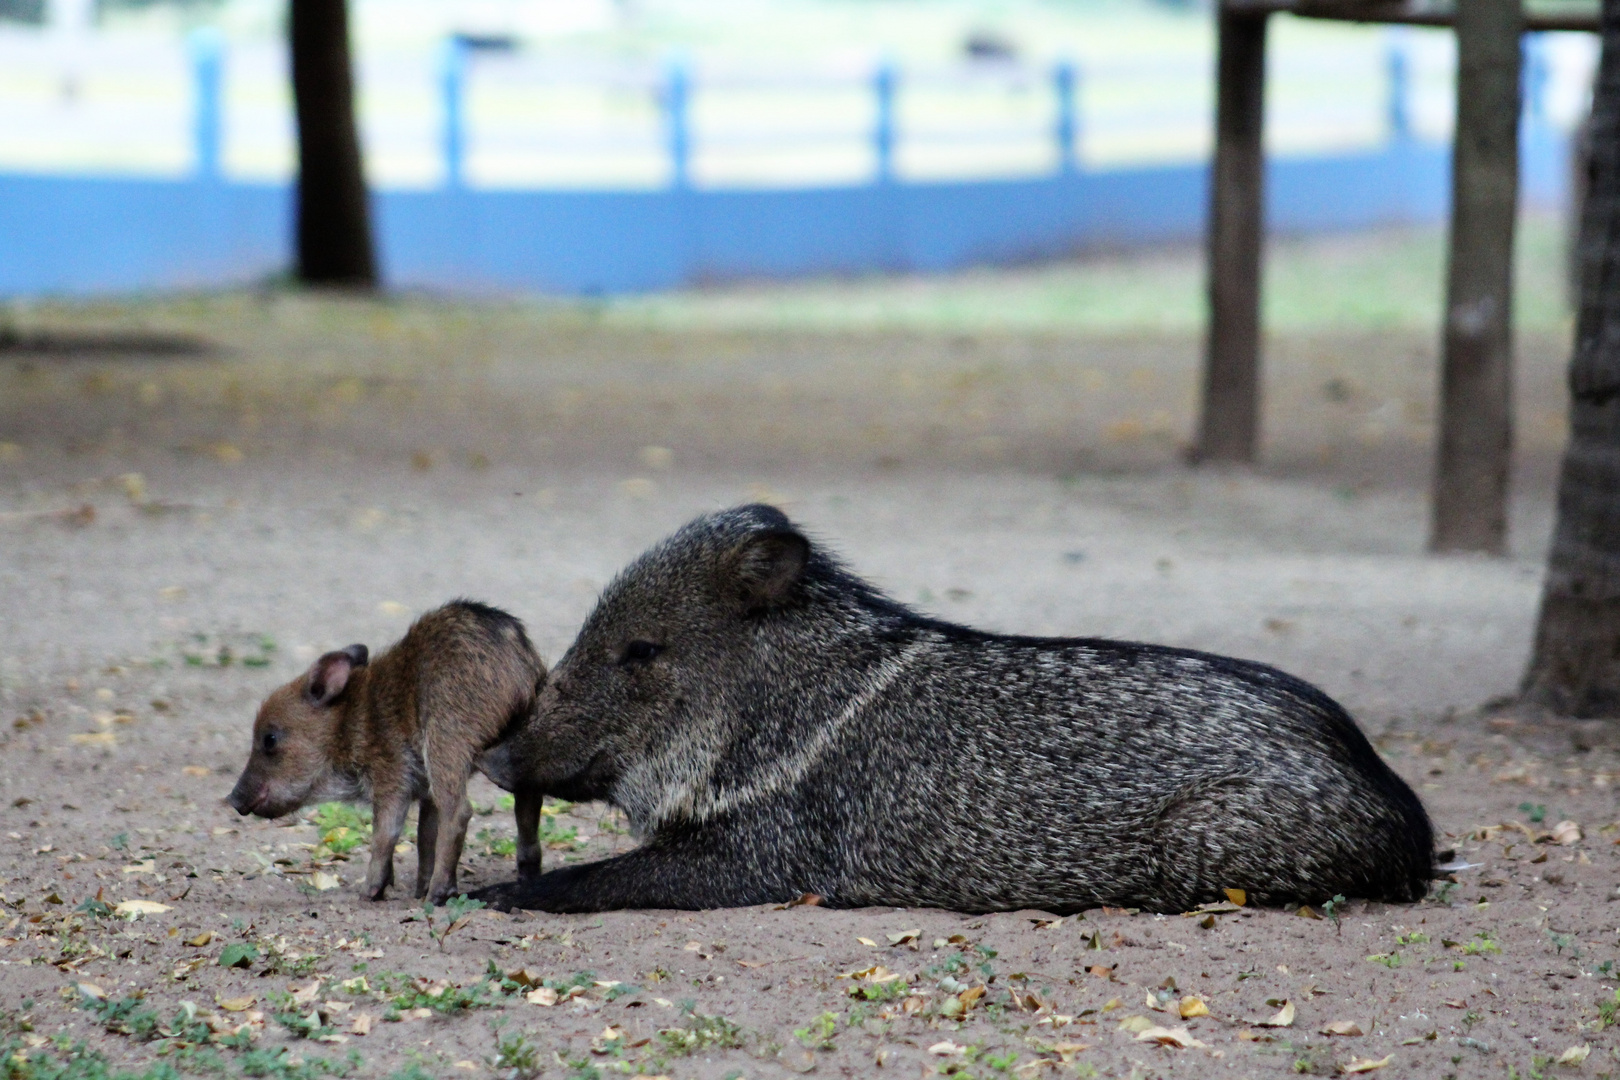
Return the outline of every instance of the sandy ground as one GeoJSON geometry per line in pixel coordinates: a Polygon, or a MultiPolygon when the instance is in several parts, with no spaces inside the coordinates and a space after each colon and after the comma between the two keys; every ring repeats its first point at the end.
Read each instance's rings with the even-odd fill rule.
{"type": "MultiPolygon", "coordinates": [[[[1193,472],[1176,463],[1189,419],[1196,343],[1189,340],[684,334],[598,326],[576,313],[230,296],[191,304],[37,312],[32,347],[0,354],[0,1043],[13,1045],[9,1077],[43,1076],[79,1042],[125,1067],[264,1076],[779,1076],[1283,1076],[1380,1062],[1383,1077],[1607,1075],[1615,1070],[1617,755],[1603,729],[1529,726],[1479,706],[1512,691],[1524,666],[1551,509],[1550,481],[1560,442],[1558,341],[1526,341],[1513,557],[1438,559],[1423,555],[1433,345],[1400,334],[1274,341],[1266,465],[1251,473],[1193,472]],[[255,702],[329,646],[389,643],[418,611],[463,594],[509,607],[554,659],[617,566],[699,510],[759,497],[775,501],[900,599],[990,629],[1151,639],[1263,659],[1315,681],[1347,704],[1472,868],[1410,908],[1349,902],[1320,918],[1246,908],[1169,918],[1103,910],[1056,922],[1037,911],[970,917],[941,911],[764,909],[567,916],[475,914],[448,934],[406,897],[362,902],[363,850],[346,860],[309,820],[241,821],[219,802],[242,763],[255,702]],[[140,340],[64,340],[89,328],[140,340]],[[207,1041],[209,1022],[248,1046],[207,1041]],[[210,342],[199,355],[154,346],[210,342]]],[[[612,812],[558,808],[547,862],[594,858],[630,844],[612,812]]],[[[463,880],[474,886],[510,877],[510,819],[484,784],[463,880]]]]}

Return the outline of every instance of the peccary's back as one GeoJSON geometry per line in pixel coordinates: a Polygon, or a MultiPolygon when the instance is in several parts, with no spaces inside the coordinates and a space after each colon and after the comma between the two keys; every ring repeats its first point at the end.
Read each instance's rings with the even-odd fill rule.
{"type": "Polygon", "coordinates": [[[1163,910],[1187,908],[1243,887],[1259,901],[1318,900],[1337,894],[1405,900],[1421,897],[1432,872],[1432,827],[1412,790],[1389,770],[1341,707],[1310,685],[1262,665],[1181,650],[1108,641],[1007,638],[936,625],[918,634],[859,716],[852,716],[801,792],[803,815],[824,816],[840,841],[826,887],[843,903],[924,904],[971,910],[1038,904],[1058,911],[1109,903],[1163,910]]]}

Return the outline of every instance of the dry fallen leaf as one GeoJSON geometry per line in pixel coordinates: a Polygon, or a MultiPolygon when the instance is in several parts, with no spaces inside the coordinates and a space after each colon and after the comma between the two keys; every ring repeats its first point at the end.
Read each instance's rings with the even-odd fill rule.
{"type": "Polygon", "coordinates": [[[959,1046],[948,1040],[931,1045],[928,1049],[927,1053],[939,1056],[950,1056],[962,1054],[965,1048],[959,1046]]]}
{"type": "Polygon", "coordinates": [[[1189,995],[1181,999],[1178,1010],[1182,1019],[1189,1019],[1200,1016],[1209,1016],[1210,1012],[1205,1002],[1197,996],[1189,995]]]}
{"type": "Polygon", "coordinates": [[[114,733],[110,731],[91,733],[70,734],[70,742],[79,745],[113,747],[117,747],[117,739],[114,733]]]}
{"type": "Polygon", "coordinates": [[[375,1019],[368,1013],[361,1013],[352,1018],[350,1030],[355,1036],[365,1036],[369,1034],[375,1019]]]}
{"type": "Polygon", "coordinates": [[[81,982],[76,985],[79,992],[85,996],[100,1000],[106,1000],[106,992],[97,984],[89,982],[81,982]]]}
{"type": "Polygon", "coordinates": [[[328,891],[340,887],[341,879],[336,875],[317,869],[311,876],[311,886],[318,891],[328,891]]]}
{"type": "Polygon", "coordinates": [[[122,873],[126,874],[149,873],[156,872],[155,859],[147,859],[122,867],[122,873]]]}
{"type": "Polygon", "coordinates": [[[868,947],[878,947],[877,941],[866,937],[857,937],[857,942],[868,947]]]}
{"type": "Polygon", "coordinates": [[[1319,920],[1323,917],[1308,905],[1301,905],[1296,912],[1297,916],[1309,919],[1319,920]]]}
{"type": "Polygon", "coordinates": [[[1183,1048],[1199,1048],[1207,1045],[1195,1038],[1183,1027],[1171,1028],[1154,1026],[1136,1033],[1136,1041],[1151,1042],[1183,1048]]]}
{"type": "Polygon", "coordinates": [[[187,940],[186,939],[185,944],[193,947],[204,947],[210,944],[216,935],[211,931],[205,931],[187,940]]]}
{"type": "Polygon", "coordinates": [[[525,999],[532,1004],[544,1007],[549,1007],[556,1004],[558,997],[556,990],[548,987],[540,987],[525,993],[525,999]]]}
{"type": "Polygon", "coordinates": [[[1245,906],[1247,898],[1246,890],[1229,888],[1222,891],[1230,902],[1239,907],[1245,906]]]}
{"type": "Polygon", "coordinates": [[[218,1001],[219,1007],[228,1012],[242,1012],[252,1007],[256,1002],[256,997],[249,996],[224,999],[218,1001]]]}
{"type": "Polygon", "coordinates": [[[306,987],[293,989],[291,996],[294,1002],[300,1005],[308,1004],[314,1001],[319,994],[322,986],[322,980],[317,978],[306,987]]]}
{"type": "Polygon", "coordinates": [[[1581,1044],[1569,1048],[1562,1052],[1555,1060],[1555,1064],[1578,1066],[1585,1062],[1590,1053],[1590,1046],[1586,1044],[1581,1044]]]}
{"type": "Polygon", "coordinates": [[[915,949],[920,933],[920,928],[888,934],[886,936],[891,946],[896,946],[911,943],[915,949]]]}
{"type": "Polygon", "coordinates": [[[1253,1021],[1257,1026],[1270,1027],[1288,1027],[1294,1023],[1296,1011],[1294,1004],[1290,1001],[1285,1001],[1277,1013],[1268,1019],[1253,1021]]]}
{"type": "Polygon", "coordinates": [[[1347,1074],[1355,1074],[1368,1072],[1385,1067],[1391,1062],[1393,1055],[1388,1055],[1381,1059],[1353,1059],[1349,1062],[1341,1065],[1341,1071],[1347,1074]]]}
{"type": "Polygon", "coordinates": [[[1323,1026],[1320,1030],[1321,1034],[1332,1036],[1361,1036],[1365,1033],[1356,1020],[1336,1020],[1323,1026]]]}
{"type": "Polygon", "coordinates": [[[172,910],[169,906],[157,902],[142,900],[125,900],[114,907],[115,914],[126,917],[150,914],[160,914],[172,910]]]}
{"type": "Polygon", "coordinates": [[[1553,841],[1563,846],[1568,846],[1578,843],[1582,838],[1582,831],[1579,824],[1571,820],[1564,820],[1557,823],[1553,828],[1551,834],[1553,841]]]}
{"type": "Polygon", "coordinates": [[[201,777],[205,777],[211,775],[211,770],[206,767],[194,765],[189,765],[182,768],[183,775],[201,777]]]}
{"type": "Polygon", "coordinates": [[[1145,1016],[1139,1015],[1127,1016],[1119,1022],[1118,1029],[1132,1033],[1139,1033],[1153,1028],[1157,1026],[1152,1020],[1145,1016]]]}

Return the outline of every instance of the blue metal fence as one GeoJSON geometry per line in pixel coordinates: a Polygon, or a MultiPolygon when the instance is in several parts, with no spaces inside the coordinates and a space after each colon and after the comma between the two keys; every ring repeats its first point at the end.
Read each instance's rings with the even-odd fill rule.
{"type": "MultiPolygon", "coordinates": [[[[873,175],[867,183],[761,190],[715,189],[693,184],[690,68],[680,60],[665,66],[661,96],[669,170],[667,187],[651,190],[492,190],[468,184],[467,44],[452,40],[441,53],[443,184],[432,190],[380,190],[373,194],[383,275],[392,287],[595,294],[648,290],[737,278],[945,269],[1061,256],[1093,246],[1192,239],[1202,231],[1207,197],[1204,164],[1089,169],[1083,166],[1080,108],[1083,73],[1074,63],[1057,63],[1047,75],[1057,167],[1050,175],[1023,179],[933,182],[904,179],[896,169],[903,70],[884,62],[871,78],[873,175]]],[[[0,295],[75,294],[229,286],[281,273],[290,263],[292,196],[287,185],[230,180],[222,171],[224,49],[219,37],[204,33],[192,37],[195,170],[185,179],[146,179],[0,174],[0,295]]],[[[1445,213],[1450,149],[1411,134],[1405,53],[1393,48],[1388,56],[1388,141],[1368,151],[1272,160],[1268,167],[1268,227],[1285,233],[1436,221],[1445,213]]],[[[1525,201],[1553,205],[1564,195],[1566,138],[1544,120],[1531,53],[1523,144],[1525,201]]]]}

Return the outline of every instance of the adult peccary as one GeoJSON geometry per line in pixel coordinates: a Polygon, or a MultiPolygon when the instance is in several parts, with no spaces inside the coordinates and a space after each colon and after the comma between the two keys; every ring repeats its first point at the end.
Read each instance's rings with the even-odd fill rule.
{"type": "Polygon", "coordinates": [[[770,506],[749,506],[698,518],[642,556],[611,583],[541,693],[533,719],[489,755],[492,770],[568,800],[604,799],[624,810],[644,844],[630,853],[476,893],[496,906],[577,912],[627,907],[698,909],[785,901],[812,892],[829,905],[934,906],[965,911],[1030,908],[1064,912],[1106,904],[1178,912],[1242,888],[1255,903],[1312,902],[1339,895],[1397,901],[1420,899],[1433,873],[1433,829],[1417,796],[1379,758],[1345,711],[1313,686],[1261,664],[1185,650],[1103,640],[1020,637],[984,633],[916,614],[853,575],[770,506]]]}
{"type": "MultiPolygon", "coordinates": [[[[321,655],[306,673],[272,692],[257,711],[250,758],[227,801],[240,813],[275,818],[317,801],[370,799],[373,807],[373,837],[365,892],[370,899],[382,899],[393,880],[393,856],[412,801],[419,801],[417,895],[439,905],[456,892],[458,865],[471,812],[466,783],[484,751],[529,718],[546,670],[518,619],[499,609],[460,599],[421,616],[400,640],[373,660],[363,643],[321,655]]],[[[542,794],[519,784],[514,788],[519,878],[538,877],[540,861],[538,831],[542,794]]]]}

